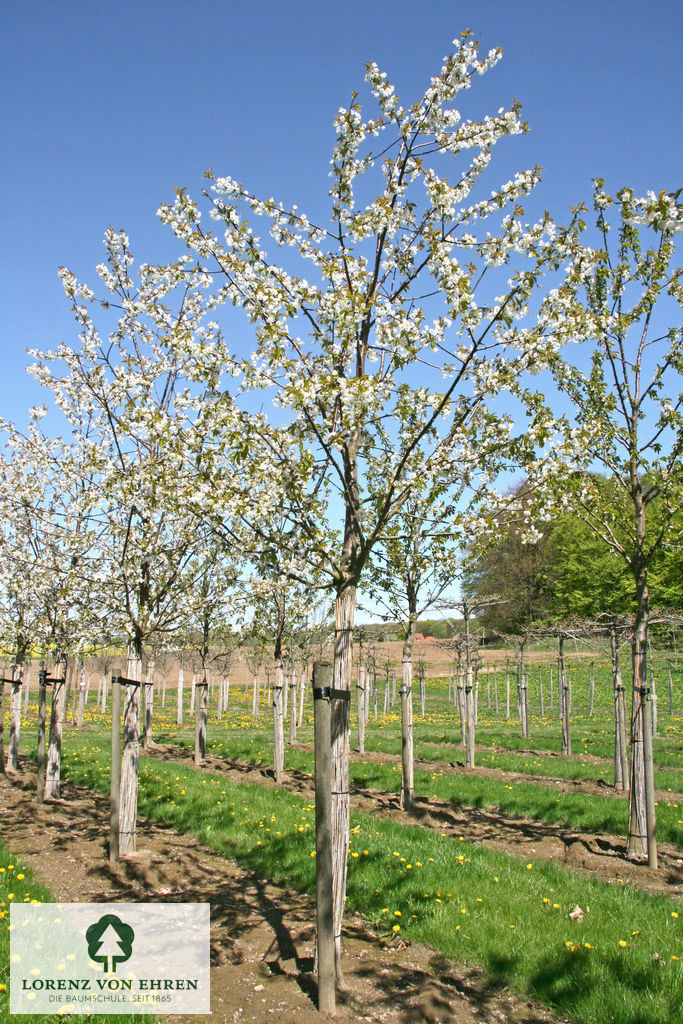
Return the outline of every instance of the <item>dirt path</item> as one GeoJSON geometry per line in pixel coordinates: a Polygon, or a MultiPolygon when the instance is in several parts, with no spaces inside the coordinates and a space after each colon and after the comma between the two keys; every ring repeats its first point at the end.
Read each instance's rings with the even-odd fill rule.
{"type": "MultiPolygon", "coordinates": [[[[626,841],[623,837],[601,836],[564,826],[506,815],[494,809],[461,807],[431,798],[416,798],[416,817],[406,814],[399,807],[398,794],[352,786],[352,808],[368,813],[381,815],[403,824],[421,824],[475,842],[482,842],[495,849],[527,859],[531,857],[562,862],[572,869],[596,875],[615,884],[634,884],[648,891],[683,896],[683,851],[666,843],[658,846],[660,870],[653,873],[646,864],[635,861],[626,856],[626,841]]],[[[274,785],[271,772],[262,766],[209,755],[204,763],[204,771],[225,775],[234,781],[274,785]]],[[[160,759],[194,765],[192,752],[170,744],[157,744],[146,753],[160,759]]],[[[542,778],[545,785],[564,792],[615,792],[610,787],[602,788],[599,784],[542,778]]],[[[311,801],[314,797],[313,782],[306,773],[295,771],[287,773],[286,786],[311,801]]],[[[476,773],[514,782],[528,781],[528,776],[479,767],[476,773]]],[[[388,754],[351,755],[356,759],[396,762],[388,754]]],[[[449,767],[442,762],[420,762],[418,767],[441,771],[449,767]]]]}
{"type": "MultiPolygon", "coordinates": [[[[315,898],[273,884],[219,856],[171,828],[141,818],[138,822],[138,852],[111,866],[106,858],[109,811],[107,799],[66,781],[62,800],[38,807],[34,801],[34,766],[23,760],[20,773],[0,778],[0,834],[9,848],[60,901],[114,902],[119,901],[211,902],[211,1016],[162,1018],[178,1024],[262,1024],[273,1020],[286,1024],[318,1024],[322,1020],[315,1007],[315,981],[312,972],[315,898]]],[[[457,965],[426,947],[389,943],[369,932],[360,918],[347,914],[344,943],[344,988],[338,998],[337,1023],[348,1024],[358,1021],[399,1024],[560,1024],[551,1014],[488,983],[480,970],[457,965]]]]}

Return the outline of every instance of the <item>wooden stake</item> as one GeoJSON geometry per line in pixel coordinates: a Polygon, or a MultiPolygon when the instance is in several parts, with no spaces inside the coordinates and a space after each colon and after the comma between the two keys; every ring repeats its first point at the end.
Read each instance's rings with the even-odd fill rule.
{"type": "Polygon", "coordinates": [[[120,758],[121,698],[121,685],[118,677],[112,677],[112,710],[111,743],[110,796],[110,825],[109,848],[109,861],[114,862],[119,862],[119,819],[120,797],[120,773],[121,767],[120,758]]]}
{"type": "Polygon", "coordinates": [[[46,670],[40,670],[38,685],[39,691],[38,714],[38,736],[37,759],[37,803],[42,804],[44,800],[45,780],[45,738],[46,716],[46,690],[48,683],[46,670]]]}
{"type": "Polygon", "coordinates": [[[331,793],[331,743],[330,706],[332,675],[332,665],[317,661],[313,666],[315,777],[317,951],[318,983],[318,1008],[321,1013],[334,1014],[336,1010],[336,980],[332,872],[331,793]]]}

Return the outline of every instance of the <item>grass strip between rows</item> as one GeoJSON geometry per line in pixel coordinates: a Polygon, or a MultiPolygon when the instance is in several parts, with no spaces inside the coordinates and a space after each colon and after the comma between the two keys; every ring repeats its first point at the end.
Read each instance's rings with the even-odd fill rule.
{"type": "MultiPolygon", "coordinates": [[[[580,830],[609,835],[625,835],[628,823],[628,804],[625,797],[604,796],[587,793],[566,793],[539,782],[516,782],[512,785],[502,780],[465,772],[429,771],[415,768],[415,791],[417,796],[426,796],[458,808],[476,807],[500,811],[504,814],[556,825],[572,830],[580,830]]],[[[351,783],[355,786],[396,793],[400,791],[400,764],[354,760],[350,766],[351,783]]],[[[272,763],[272,751],[264,744],[260,745],[247,737],[231,736],[229,741],[213,740],[208,748],[211,753],[250,761],[256,765],[272,763]]],[[[659,841],[683,846],[683,808],[675,801],[660,802],[657,807],[657,833],[659,841]]],[[[295,748],[287,748],[285,752],[285,770],[311,772],[311,753],[295,748]]],[[[194,738],[187,734],[173,734],[172,741],[188,750],[194,749],[194,738]]]]}

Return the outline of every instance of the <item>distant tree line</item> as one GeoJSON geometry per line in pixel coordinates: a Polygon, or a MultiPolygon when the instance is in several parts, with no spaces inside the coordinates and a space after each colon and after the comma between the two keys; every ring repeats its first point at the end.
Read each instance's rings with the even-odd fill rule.
{"type": "MultiPolygon", "coordinates": [[[[463,590],[467,597],[475,601],[491,600],[477,618],[483,629],[515,634],[533,622],[552,622],[576,616],[591,618],[603,612],[626,613],[635,610],[632,578],[623,560],[600,540],[585,522],[569,511],[554,515],[544,526],[538,539],[528,541],[524,521],[516,511],[515,518],[500,515],[498,536],[494,543],[479,553],[472,548],[465,570],[463,590]]],[[[650,602],[653,607],[683,608],[683,529],[677,524],[669,528],[662,546],[655,554],[650,569],[650,602]]],[[[610,480],[596,475],[596,480],[605,496],[612,499],[618,512],[617,493],[610,480]]],[[[660,528],[656,503],[648,529],[653,532],[660,528]]],[[[523,494],[526,483],[515,487],[514,498],[523,494]]]]}

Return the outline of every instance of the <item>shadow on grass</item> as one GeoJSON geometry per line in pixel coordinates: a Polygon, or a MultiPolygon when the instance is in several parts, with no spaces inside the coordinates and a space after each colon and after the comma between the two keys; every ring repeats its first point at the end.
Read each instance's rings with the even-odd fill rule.
{"type": "Polygon", "coordinates": [[[602,956],[599,962],[593,961],[590,950],[579,947],[572,951],[567,949],[560,955],[546,955],[529,978],[528,990],[533,996],[562,1014],[569,1016],[586,1016],[597,1020],[597,1014],[604,1014],[603,1019],[623,1024],[671,1024],[675,1020],[681,1020],[681,992],[669,991],[668,1006],[657,1005],[649,999],[650,995],[661,995],[662,987],[668,985],[663,976],[664,965],[655,959],[639,968],[622,956],[602,956]],[[602,1000],[606,991],[619,993],[619,1004],[606,1005],[602,1000]]]}

